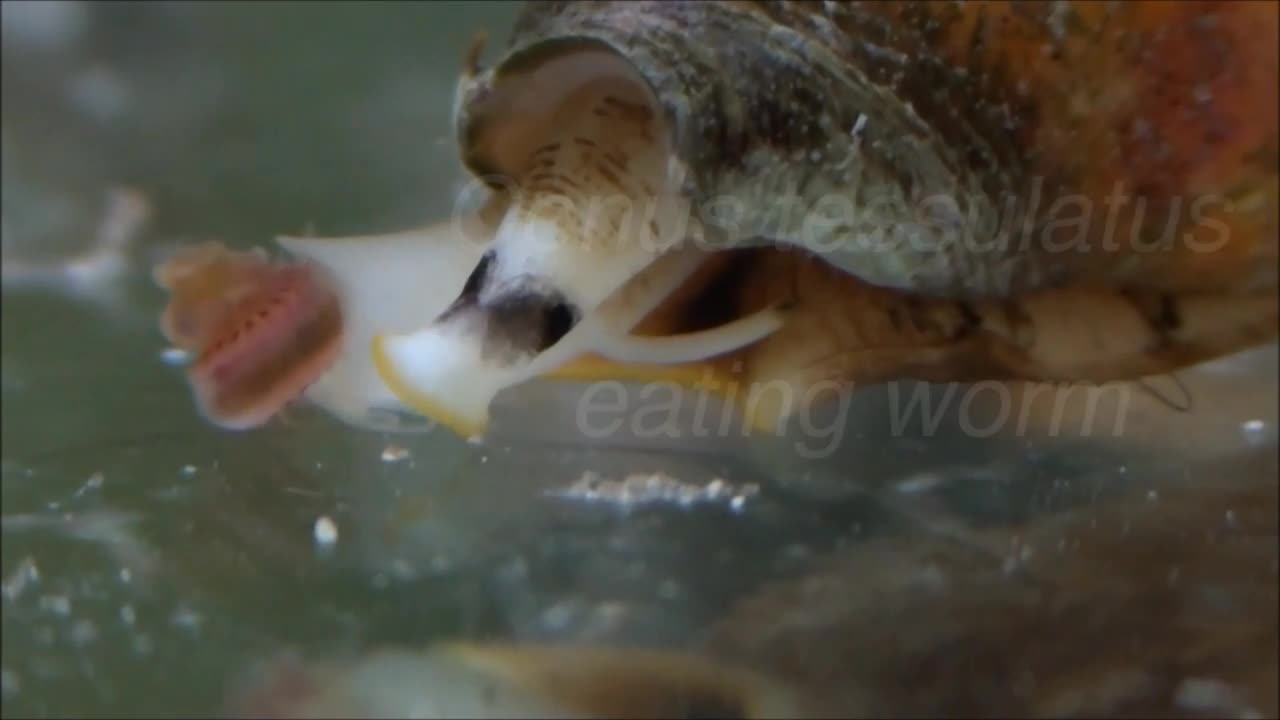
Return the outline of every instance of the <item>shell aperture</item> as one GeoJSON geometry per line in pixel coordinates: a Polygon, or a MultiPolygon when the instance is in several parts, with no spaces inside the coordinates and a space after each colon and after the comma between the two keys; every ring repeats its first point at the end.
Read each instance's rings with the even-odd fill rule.
{"type": "Polygon", "coordinates": [[[629,337],[628,332],[694,270],[707,254],[686,241],[702,229],[692,226],[669,155],[665,123],[647,89],[610,54],[578,49],[550,61],[519,82],[505,78],[517,96],[512,100],[539,130],[517,127],[492,128],[475,143],[488,144],[513,186],[512,198],[484,260],[475,268],[456,301],[430,325],[412,333],[387,333],[374,338],[370,352],[385,383],[405,404],[469,437],[479,436],[487,425],[490,400],[502,389],[546,373],[580,378],[626,374],[652,378],[666,375],[671,366],[687,365],[748,345],[776,331],[782,323],[776,307],[748,314],[724,325],[695,333],[659,338],[629,337]],[[578,358],[595,354],[597,362],[574,366],[578,358]]]}

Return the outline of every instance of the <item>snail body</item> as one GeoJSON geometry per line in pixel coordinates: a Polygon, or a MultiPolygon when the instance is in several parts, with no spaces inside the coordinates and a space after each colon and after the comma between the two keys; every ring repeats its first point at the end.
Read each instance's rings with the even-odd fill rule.
{"type": "MultiPolygon", "coordinates": [[[[456,301],[475,312],[552,295],[587,315],[601,293],[584,291],[601,269],[628,270],[680,242],[707,249],[724,270],[707,274],[707,290],[656,310],[642,332],[660,335],[785,305],[787,320],[776,333],[705,363],[652,366],[648,377],[707,378],[722,389],[783,379],[802,396],[820,382],[878,382],[893,378],[1103,381],[1161,373],[1270,340],[1276,335],[1276,42],[1276,8],[1230,4],[922,3],[605,3],[530,3],[518,21],[506,54],[488,70],[469,65],[456,94],[455,119],[463,164],[521,207],[540,191],[565,197],[585,215],[597,198],[622,196],[675,230],[617,235],[596,247],[567,231],[537,253],[571,260],[560,266],[512,263],[477,282],[477,292],[456,301]],[[573,187],[573,174],[531,161],[571,118],[618,110],[602,132],[551,141],[582,146],[581,162],[607,176],[586,189],[573,187]],[[606,177],[646,150],[666,163],[650,160],[633,189],[606,177]],[[611,134],[624,115],[641,119],[637,134],[611,134]]],[[[513,222],[490,248],[495,267],[529,240],[513,222]]],[[[593,378],[623,372],[615,363],[561,367],[560,375],[593,378]]],[[[435,363],[431,352],[415,362],[410,335],[388,371],[435,363]]],[[[763,408],[753,422],[768,428],[782,419],[786,408],[763,408]]],[[[417,383],[447,405],[443,381],[417,383]]]]}
{"type": "MultiPolygon", "coordinates": [[[[892,379],[1109,381],[1163,373],[1273,340],[1277,333],[1277,7],[1268,3],[1027,3],[556,2],[527,4],[499,61],[481,69],[474,49],[455,92],[454,117],[462,164],[490,194],[473,233],[432,239],[484,248],[450,302],[416,308],[417,328],[405,331],[368,320],[373,368],[398,402],[470,436],[484,432],[489,399],[503,388],[536,376],[661,378],[726,388],[780,380],[804,395],[819,383],[864,384],[892,379]],[[637,300],[636,286],[677,287],[659,302],[637,300]],[[625,327],[604,320],[618,312],[644,315],[625,327]],[[691,264],[659,262],[676,253],[691,264]]],[[[759,408],[753,424],[775,426],[793,406],[759,408]]]]}

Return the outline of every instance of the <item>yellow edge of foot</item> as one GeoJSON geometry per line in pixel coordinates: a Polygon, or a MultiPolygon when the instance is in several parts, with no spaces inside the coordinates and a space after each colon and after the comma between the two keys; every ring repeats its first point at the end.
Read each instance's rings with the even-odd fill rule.
{"type": "MultiPolygon", "coordinates": [[[[595,355],[584,355],[544,374],[546,378],[582,381],[615,380],[630,380],[646,382],[670,382],[683,387],[712,393],[724,398],[733,399],[740,395],[740,381],[730,376],[714,364],[704,362],[669,365],[618,362],[595,355]]],[[[743,411],[744,420],[753,432],[770,432],[775,424],[762,413],[743,411]]]]}
{"type": "Polygon", "coordinates": [[[464,438],[479,437],[485,431],[487,424],[484,420],[477,421],[469,420],[447,409],[436,400],[412,387],[401,375],[386,353],[384,336],[380,334],[373,337],[370,350],[375,371],[395,396],[408,407],[464,438]]]}

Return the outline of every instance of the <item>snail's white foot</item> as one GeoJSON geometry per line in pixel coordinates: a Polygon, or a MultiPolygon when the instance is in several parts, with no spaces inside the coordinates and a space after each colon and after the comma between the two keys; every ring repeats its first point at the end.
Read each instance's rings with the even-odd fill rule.
{"type": "Polygon", "coordinates": [[[533,361],[505,366],[486,356],[480,336],[451,333],[449,327],[438,324],[415,333],[376,337],[371,348],[375,369],[401,402],[464,437],[473,439],[483,435],[489,421],[488,405],[501,390],[540,375],[581,380],[604,379],[668,380],[695,386],[717,374],[705,361],[757,342],[783,326],[784,314],[779,308],[768,308],[709,330],[669,336],[643,337],[619,333],[590,317],[533,361]]]}

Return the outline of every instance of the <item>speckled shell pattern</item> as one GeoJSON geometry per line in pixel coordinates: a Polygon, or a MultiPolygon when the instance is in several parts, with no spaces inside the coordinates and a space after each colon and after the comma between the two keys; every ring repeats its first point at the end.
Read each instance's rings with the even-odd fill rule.
{"type": "Polygon", "coordinates": [[[1046,287],[1089,284],[1169,292],[1274,287],[1277,231],[1276,12],[1275,3],[1111,2],[622,2],[530,2],[519,16],[505,56],[460,89],[457,119],[464,163],[482,172],[466,146],[469,97],[487,92],[510,65],[527,63],[541,50],[582,41],[606,45],[627,59],[655,91],[669,124],[677,157],[688,170],[682,188],[697,212],[739,244],[782,242],[814,249],[843,270],[872,283],[943,296],[1003,296],[1046,287]],[[1115,191],[1130,199],[1112,210],[1105,200],[1115,191]]]}

